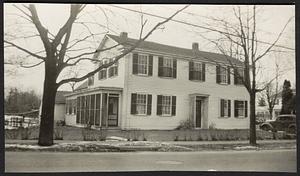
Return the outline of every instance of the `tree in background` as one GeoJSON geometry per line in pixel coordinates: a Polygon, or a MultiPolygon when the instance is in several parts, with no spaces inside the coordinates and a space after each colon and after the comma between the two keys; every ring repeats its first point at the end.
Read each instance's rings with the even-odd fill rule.
{"type": "Polygon", "coordinates": [[[27,112],[33,110],[39,109],[40,103],[41,102],[40,98],[33,90],[27,91],[21,91],[16,88],[10,88],[8,95],[5,97],[4,108],[5,113],[18,113],[27,112]]]}
{"type": "MultiPolygon", "coordinates": [[[[65,23],[60,28],[56,34],[51,32],[43,23],[40,18],[37,10],[35,4],[25,5],[13,5],[23,15],[17,15],[21,19],[25,19],[25,22],[29,22],[29,26],[34,28],[34,33],[28,36],[26,33],[17,31],[17,34],[10,34],[6,30],[4,40],[5,48],[14,48],[28,54],[30,58],[34,58],[38,60],[38,62],[27,67],[33,67],[44,63],[44,70],[45,74],[44,81],[42,103],[41,118],[38,144],[42,146],[48,146],[53,145],[53,133],[55,96],[59,87],[70,82],[80,82],[94,75],[104,68],[110,67],[136,48],[141,42],[145,40],[157,29],[169,21],[179,13],[188,7],[188,5],[181,8],[168,17],[152,26],[147,32],[145,28],[148,21],[143,19],[143,15],[141,15],[141,26],[139,36],[139,40],[134,44],[128,48],[124,48],[121,52],[116,54],[113,61],[102,65],[94,69],[90,70],[84,75],[76,77],[61,78],[63,72],[70,68],[78,65],[85,61],[90,62],[99,62],[99,59],[93,58],[93,55],[116,48],[122,44],[102,49],[90,47],[91,43],[88,42],[83,45],[79,45],[91,38],[95,38],[95,34],[91,32],[90,25],[105,26],[105,21],[84,21],[87,20],[91,20],[91,18],[83,20],[84,13],[90,15],[86,5],[78,4],[71,4],[69,10],[69,15],[65,23]],[[17,38],[22,39],[37,38],[43,47],[41,51],[34,51],[27,48],[27,46],[21,46],[16,42],[17,38]],[[72,39],[72,35],[74,28],[80,26],[86,30],[84,37],[80,38],[77,36],[72,39]]],[[[96,10],[104,13],[106,17],[106,23],[109,19],[103,10],[101,5],[96,6],[96,10]]],[[[99,46],[99,42],[93,41],[95,45],[99,46]]],[[[97,30],[101,32],[102,28],[97,30]]]]}
{"type": "Polygon", "coordinates": [[[286,80],[285,80],[283,85],[282,98],[282,106],[280,114],[289,114],[293,113],[294,109],[294,105],[296,97],[295,99],[293,93],[293,92],[291,88],[291,84],[290,81],[286,80]]]}
{"type": "Polygon", "coordinates": [[[266,106],[266,103],[264,98],[262,97],[260,97],[258,102],[258,106],[266,106]]]}

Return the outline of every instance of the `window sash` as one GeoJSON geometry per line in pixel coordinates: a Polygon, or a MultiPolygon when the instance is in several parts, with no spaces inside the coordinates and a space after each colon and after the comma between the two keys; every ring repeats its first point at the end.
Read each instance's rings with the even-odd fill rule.
{"type": "Polygon", "coordinates": [[[228,82],[228,77],[227,79],[228,74],[227,69],[222,67],[220,67],[220,83],[222,83],[227,84],[228,82]]]}
{"type": "Polygon", "coordinates": [[[162,75],[166,77],[173,77],[173,59],[169,58],[163,58],[163,62],[161,66],[160,66],[162,70],[162,75]]]}
{"type": "Polygon", "coordinates": [[[136,99],[136,109],[137,115],[146,115],[147,113],[147,94],[137,94],[136,99]]]}
{"type": "Polygon", "coordinates": [[[145,75],[149,74],[148,73],[148,63],[149,65],[148,60],[148,55],[139,55],[141,54],[138,55],[138,59],[137,68],[138,74],[145,75]]]}
{"type": "Polygon", "coordinates": [[[228,117],[228,111],[229,109],[228,104],[228,100],[224,100],[223,102],[223,106],[224,110],[223,108],[224,112],[224,117],[228,117]]]}
{"type": "Polygon", "coordinates": [[[237,108],[236,106],[237,112],[237,116],[240,117],[244,117],[245,115],[245,102],[243,101],[237,101],[237,108]]]}
{"type": "Polygon", "coordinates": [[[172,103],[171,100],[171,96],[162,96],[162,115],[171,115],[171,107],[172,103]]]}

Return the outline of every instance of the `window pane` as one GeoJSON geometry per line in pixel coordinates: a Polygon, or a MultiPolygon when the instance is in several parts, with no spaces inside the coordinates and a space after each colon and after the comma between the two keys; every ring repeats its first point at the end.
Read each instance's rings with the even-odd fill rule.
{"type": "Polygon", "coordinates": [[[138,55],[138,73],[141,74],[147,74],[148,64],[148,56],[146,55],[138,55]]]}
{"type": "Polygon", "coordinates": [[[137,114],[146,114],[146,105],[147,105],[146,101],[147,103],[146,98],[146,94],[137,94],[137,99],[136,103],[137,107],[136,105],[137,114]]]}
{"type": "Polygon", "coordinates": [[[162,115],[170,115],[171,113],[171,96],[162,96],[162,115]]]}

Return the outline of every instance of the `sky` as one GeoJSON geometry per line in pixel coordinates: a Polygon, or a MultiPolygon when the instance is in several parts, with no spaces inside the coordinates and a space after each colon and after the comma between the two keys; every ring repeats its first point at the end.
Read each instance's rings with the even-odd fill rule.
{"type": "MultiPolygon", "coordinates": [[[[81,47],[85,46],[91,49],[95,49],[100,43],[106,32],[117,35],[121,32],[128,32],[129,37],[137,38],[140,32],[141,20],[141,14],[117,8],[115,6],[123,7],[165,17],[169,16],[177,10],[183,7],[183,5],[114,5],[91,5],[87,6],[80,15],[79,21],[89,23],[89,29],[82,25],[78,24],[74,25],[71,39],[81,38],[87,35],[90,31],[101,34],[86,41],[81,47]]],[[[218,52],[214,46],[202,37],[198,35],[199,32],[207,36],[213,37],[218,35],[215,33],[207,33],[204,29],[170,21],[154,32],[147,40],[164,44],[186,48],[191,48],[193,42],[198,42],[200,50],[212,52],[218,52]]],[[[290,5],[257,6],[258,13],[257,18],[258,39],[261,41],[272,43],[283,28],[289,18],[295,16],[295,7],[290,5]]],[[[27,69],[5,65],[5,75],[4,80],[5,92],[10,87],[17,87],[24,90],[28,90],[32,89],[40,94],[42,93],[44,76],[44,65],[42,64],[34,68],[27,69]]],[[[181,13],[175,16],[175,20],[203,26],[214,22],[209,19],[212,17],[225,19],[229,21],[233,18],[233,6],[226,5],[191,5],[181,13]]],[[[285,52],[275,52],[268,55],[260,61],[259,66],[262,70],[259,74],[259,80],[264,81],[270,79],[274,74],[275,60],[278,62],[282,71],[281,80],[288,79],[295,85],[295,50],[284,50],[285,52]]],[[[67,20],[69,13],[69,5],[65,4],[36,4],[38,14],[43,25],[54,35],[67,20]]],[[[4,4],[4,33],[13,33],[18,36],[34,34],[36,31],[34,27],[20,17],[20,12],[14,6],[14,4],[4,4]]],[[[291,48],[295,48],[295,19],[293,18],[286,28],[278,44],[284,46],[291,48]]],[[[42,42],[37,38],[23,39],[21,38],[13,41],[33,51],[40,51],[42,48],[42,42]]],[[[4,55],[5,59],[25,57],[24,53],[12,48],[6,48],[4,55]]],[[[147,21],[145,28],[145,33],[158,22],[163,21],[161,19],[145,15],[142,18],[147,21]]],[[[92,68],[90,64],[86,63],[81,65],[86,71],[92,68]]],[[[70,90],[70,85],[63,85],[59,90],[70,90]]],[[[36,63],[39,61],[29,57],[28,63],[36,63]]],[[[263,49],[269,45],[260,44],[259,46],[263,49]]],[[[243,6],[242,9],[253,8],[250,6],[243,6]]]]}

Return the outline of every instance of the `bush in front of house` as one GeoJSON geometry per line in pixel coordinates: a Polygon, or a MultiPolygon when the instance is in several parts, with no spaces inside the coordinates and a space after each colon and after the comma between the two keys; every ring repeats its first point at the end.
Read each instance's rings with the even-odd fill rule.
{"type": "Polygon", "coordinates": [[[54,129],[54,140],[63,140],[63,128],[62,128],[58,126],[54,129]]]}
{"type": "Polygon", "coordinates": [[[194,122],[190,119],[185,119],[187,120],[182,120],[179,125],[179,126],[174,129],[177,130],[182,130],[183,129],[184,130],[189,129],[193,129],[194,127],[194,122]]]}

